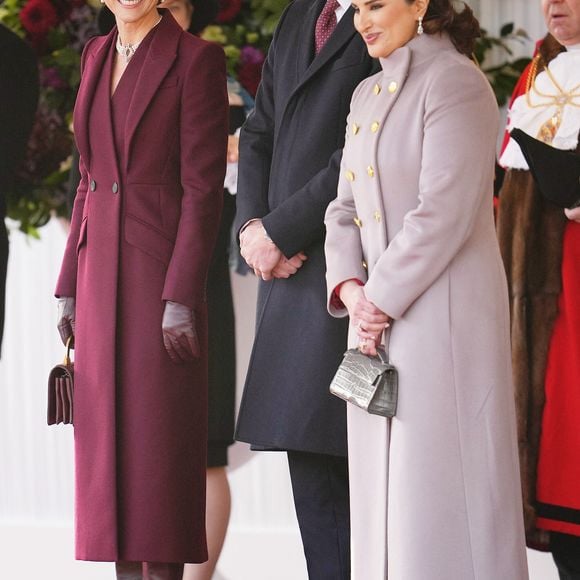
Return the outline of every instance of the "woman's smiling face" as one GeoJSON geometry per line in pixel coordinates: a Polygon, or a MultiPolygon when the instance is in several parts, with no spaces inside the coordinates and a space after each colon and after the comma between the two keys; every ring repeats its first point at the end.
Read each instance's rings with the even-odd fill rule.
{"type": "Polygon", "coordinates": [[[353,0],[352,5],[355,11],[354,20],[355,27],[366,43],[369,54],[374,58],[385,58],[397,49],[403,46],[416,35],[419,17],[425,14],[428,3],[424,0],[353,0]]]}
{"type": "Polygon", "coordinates": [[[152,18],[154,12],[156,16],[156,8],[159,0],[105,0],[106,5],[115,16],[117,23],[121,22],[125,24],[138,25],[152,18]]]}

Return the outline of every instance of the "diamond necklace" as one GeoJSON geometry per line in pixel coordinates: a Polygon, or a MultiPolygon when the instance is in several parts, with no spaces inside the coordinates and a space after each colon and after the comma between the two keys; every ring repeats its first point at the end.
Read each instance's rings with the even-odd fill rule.
{"type": "MultiPolygon", "coordinates": [[[[119,55],[125,59],[126,65],[131,59],[134,55],[137,49],[141,43],[141,41],[131,44],[132,43],[125,44],[127,45],[122,44],[119,33],[117,34],[116,43],[116,50],[119,55]]],[[[156,27],[161,21],[163,17],[160,17],[158,21],[153,25],[152,29],[156,27]]]]}

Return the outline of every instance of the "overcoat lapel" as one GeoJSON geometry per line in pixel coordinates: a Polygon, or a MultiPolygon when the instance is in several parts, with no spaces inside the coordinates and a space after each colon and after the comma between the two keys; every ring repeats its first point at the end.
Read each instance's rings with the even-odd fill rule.
{"type": "MultiPolygon", "coordinates": [[[[320,52],[310,63],[302,75],[299,76],[298,81],[296,85],[285,104],[281,118],[283,119],[287,111],[295,96],[300,92],[307,82],[311,79],[326,65],[330,62],[334,55],[344,47],[352,38],[356,32],[353,23],[353,9],[349,8],[345,15],[343,16],[329,39],[323,47],[320,52]]],[[[324,2],[319,2],[313,4],[308,13],[307,21],[304,30],[310,34],[310,38],[304,37],[302,44],[302,51],[299,56],[299,67],[306,62],[306,56],[309,61],[312,54],[315,23],[320,11],[320,5],[324,2]]]]}
{"type": "Polygon", "coordinates": [[[313,2],[307,11],[305,18],[305,23],[301,30],[301,37],[298,45],[300,50],[297,60],[297,80],[300,81],[308,69],[314,57],[314,39],[316,22],[326,0],[318,0],[313,2]]]}
{"type": "MultiPolygon", "coordinates": [[[[102,43],[94,51],[87,55],[87,59],[85,63],[76,101],[73,117],[73,123],[76,141],[79,152],[86,166],[90,168],[90,149],[88,135],[89,135],[88,124],[97,85],[102,76],[103,70],[111,44],[114,40],[116,32],[116,27],[103,39],[99,39],[95,41],[102,43]]],[[[107,121],[110,127],[111,123],[110,114],[109,113],[107,121]]]]}
{"type": "Polygon", "coordinates": [[[125,128],[125,159],[128,164],[131,145],[136,130],[141,119],[163,80],[173,65],[177,55],[177,50],[183,31],[171,16],[167,14],[162,9],[161,13],[163,17],[150,46],[135,86],[127,117],[125,128]]]}
{"type": "MultiPolygon", "coordinates": [[[[313,59],[304,76],[300,79],[300,83],[297,90],[331,60],[333,56],[347,44],[356,33],[353,21],[354,10],[350,7],[338,23],[334,31],[317,56],[313,59]]],[[[314,26],[311,33],[314,38],[314,26]]]]}

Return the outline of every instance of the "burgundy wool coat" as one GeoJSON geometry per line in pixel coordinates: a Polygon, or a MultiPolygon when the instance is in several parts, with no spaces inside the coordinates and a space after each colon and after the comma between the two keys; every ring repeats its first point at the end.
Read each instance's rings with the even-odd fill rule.
{"type": "Polygon", "coordinates": [[[90,41],[83,54],[81,83],[74,115],[74,126],[80,157],[81,180],[74,205],[71,227],[55,295],[76,297],[75,360],[76,557],[83,560],[118,561],[199,562],[207,558],[205,535],[205,488],[207,425],[207,341],[205,283],[219,222],[222,201],[228,119],[224,54],[222,49],[183,32],[169,13],[164,10],[162,22],[156,27],[134,87],[124,126],[113,128],[107,100],[94,102],[100,83],[111,83],[103,71],[117,31],[90,41]],[[201,357],[191,363],[175,365],[164,350],[161,326],[165,299],[192,307],[201,344],[201,357]],[[123,131],[124,149],[116,154],[113,131],[123,131]],[[100,128],[89,133],[89,126],[100,128]]]}

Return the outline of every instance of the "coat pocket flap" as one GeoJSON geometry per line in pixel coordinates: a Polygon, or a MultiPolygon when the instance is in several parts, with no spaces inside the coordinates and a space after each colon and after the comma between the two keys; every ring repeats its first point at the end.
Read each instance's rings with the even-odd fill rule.
{"type": "Polygon", "coordinates": [[[124,236],[127,243],[139,249],[167,266],[169,264],[173,251],[174,244],[168,239],[158,230],[154,227],[127,213],[124,222],[124,236]]]}

